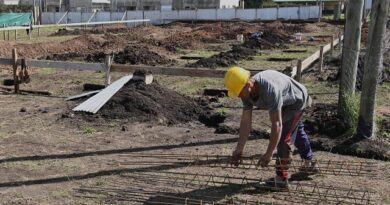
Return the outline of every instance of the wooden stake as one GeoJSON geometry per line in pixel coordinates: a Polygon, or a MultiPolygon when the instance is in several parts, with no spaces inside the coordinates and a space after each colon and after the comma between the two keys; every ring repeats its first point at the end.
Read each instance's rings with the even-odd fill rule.
{"type": "Polygon", "coordinates": [[[4,42],[6,39],[6,33],[7,32],[3,31],[4,42]]]}
{"type": "Polygon", "coordinates": [[[38,38],[40,35],[40,28],[39,27],[37,28],[38,32],[38,38]]]}
{"type": "Polygon", "coordinates": [[[105,61],[106,70],[105,83],[106,86],[110,85],[111,81],[110,83],[111,79],[110,73],[111,67],[111,57],[108,55],[107,54],[105,61]]]}
{"type": "Polygon", "coordinates": [[[324,53],[324,46],[320,46],[320,56],[319,61],[320,65],[319,68],[319,72],[322,73],[323,71],[323,67],[324,53]]]}
{"type": "Polygon", "coordinates": [[[299,83],[301,81],[302,69],[302,61],[303,60],[299,59],[297,65],[297,70],[296,79],[299,83]]]}
{"type": "Polygon", "coordinates": [[[331,46],[330,55],[333,56],[334,44],[334,37],[332,34],[331,42],[331,46]]]}
{"type": "Polygon", "coordinates": [[[14,83],[15,93],[19,93],[19,82],[17,74],[17,66],[18,68],[17,61],[17,51],[14,47],[14,49],[12,49],[13,66],[13,73],[14,83]]]}
{"type": "Polygon", "coordinates": [[[29,38],[31,41],[32,37],[32,30],[30,25],[29,30],[29,38]]]}
{"type": "Polygon", "coordinates": [[[7,36],[9,42],[10,38],[10,30],[8,30],[7,32],[8,38],[7,36]]]}
{"type": "Polygon", "coordinates": [[[15,29],[15,33],[14,31],[15,34],[14,39],[16,42],[17,38],[17,29],[15,29]]]}
{"type": "Polygon", "coordinates": [[[342,34],[342,32],[343,31],[339,30],[338,35],[339,42],[338,49],[341,50],[342,48],[342,44],[343,42],[341,38],[342,34]]]}

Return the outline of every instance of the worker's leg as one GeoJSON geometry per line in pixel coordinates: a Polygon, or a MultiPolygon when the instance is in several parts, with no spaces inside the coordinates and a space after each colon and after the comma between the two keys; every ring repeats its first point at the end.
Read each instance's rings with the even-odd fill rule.
{"type": "Polygon", "coordinates": [[[311,147],[309,138],[304,129],[304,125],[301,121],[298,126],[297,131],[295,142],[294,145],[295,143],[296,148],[297,148],[301,158],[305,160],[312,160],[313,156],[313,153],[311,147]]]}
{"type": "Polygon", "coordinates": [[[296,112],[293,116],[291,120],[288,121],[283,123],[283,126],[282,135],[277,148],[276,172],[276,175],[283,180],[287,180],[288,178],[288,167],[291,161],[292,151],[290,144],[292,140],[295,136],[297,132],[297,127],[300,121],[302,112],[296,112]]]}

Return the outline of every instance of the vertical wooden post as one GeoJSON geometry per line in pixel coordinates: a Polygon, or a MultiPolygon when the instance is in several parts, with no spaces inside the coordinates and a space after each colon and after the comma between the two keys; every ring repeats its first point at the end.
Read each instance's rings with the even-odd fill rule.
{"type": "Polygon", "coordinates": [[[342,32],[343,31],[339,30],[338,35],[339,42],[338,49],[341,50],[342,50],[342,44],[343,42],[341,38],[342,36],[342,32]]]}
{"type": "Polygon", "coordinates": [[[32,26],[30,24],[29,31],[29,38],[31,41],[32,37],[32,26]]]}
{"type": "Polygon", "coordinates": [[[334,37],[332,34],[331,42],[331,46],[330,55],[333,56],[334,46],[334,37]]]}
{"type": "Polygon", "coordinates": [[[7,36],[9,42],[10,39],[10,30],[7,30],[7,36]]]}
{"type": "Polygon", "coordinates": [[[4,29],[3,34],[4,42],[6,39],[6,31],[4,29]]]}
{"type": "Polygon", "coordinates": [[[39,27],[37,28],[38,32],[38,38],[40,35],[40,28],[39,27]]]}
{"type": "Polygon", "coordinates": [[[19,85],[17,73],[17,66],[18,68],[17,61],[17,51],[14,47],[14,49],[12,49],[12,53],[13,65],[13,71],[14,85],[15,93],[19,93],[19,85]]]}
{"type": "Polygon", "coordinates": [[[14,31],[15,34],[14,39],[16,42],[17,38],[17,29],[15,29],[15,33],[14,31]]]}
{"type": "Polygon", "coordinates": [[[320,62],[319,72],[322,73],[323,71],[323,67],[324,53],[324,46],[320,46],[320,53],[319,64],[320,62]]]}
{"type": "Polygon", "coordinates": [[[301,80],[302,70],[302,61],[303,60],[299,59],[297,65],[297,70],[296,77],[295,77],[298,82],[302,81],[301,80]]]}
{"type": "Polygon", "coordinates": [[[105,80],[105,84],[106,86],[110,85],[111,81],[111,77],[110,72],[111,62],[112,60],[110,56],[108,54],[105,59],[106,73],[105,80]]]}

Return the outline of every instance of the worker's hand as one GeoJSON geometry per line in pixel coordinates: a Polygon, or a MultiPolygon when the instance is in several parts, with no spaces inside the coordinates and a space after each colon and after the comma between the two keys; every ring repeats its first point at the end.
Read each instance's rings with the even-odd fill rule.
{"type": "Polygon", "coordinates": [[[242,163],[242,151],[235,150],[232,155],[231,164],[237,167],[238,165],[242,163]]]}
{"type": "Polygon", "coordinates": [[[262,167],[267,167],[272,158],[272,154],[265,153],[267,154],[262,155],[259,160],[257,165],[259,166],[260,165],[262,167]]]}

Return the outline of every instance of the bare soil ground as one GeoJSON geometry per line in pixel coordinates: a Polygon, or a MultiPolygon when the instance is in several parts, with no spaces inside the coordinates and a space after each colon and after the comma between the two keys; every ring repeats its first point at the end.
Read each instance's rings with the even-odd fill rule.
{"type": "MultiPolygon", "coordinates": [[[[21,87],[25,89],[51,91],[53,96],[17,95],[4,91],[0,93],[0,179],[0,204],[186,204],[196,204],[218,202],[226,204],[255,204],[259,203],[268,204],[390,204],[389,191],[389,162],[334,153],[324,149],[315,149],[316,157],[324,167],[326,161],[356,163],[362,162],[362,168],[373,165],[372,172],[366,173],[362,171],[359,176],[354,176],[349,172],[325,172],[317,175],[301,176],[296,169],[290,169],[293,176],[290,185],[298,190],[305,189],[306,196],[300,192],[277,192],[253,188],[257,180],[274,176],[274,168],[256,170],[242,166],[238,168],[222,166],[209,159],[192,164],[184,163],[180,159],[193,155],[221,156],[217,161],[227,161],[222,156],[230,155],[236,143],[241,109],[241,101],[222,98],[199,96],[204,88],[222,88],[222,80],[159,76],[150,94],[144,85],[129,85],[113,98],[108,106],[114,106],[117,110],[103,108],[104,115],[84,116],[70,111],[82,101],[65,101],[65,97],[81,93],[84,83],[104,83],[104,74],[99,72],[61,71],[50,69],[30,69],[32,82],[21,87]],[[209,113],[224,116],[220,123],[204,123],[195,110],[206,105],[209,113]],[[325,189],[318,195],[306,195],[317,185],[325,189]],[[368,201],[363,190],[372,192],[368,201]],[[165,115],[158,115],[160,111],[170,111],[165,115]],[[117,117],[127,113],[129,117],[117,117]],[[352,200],[358,196],[364,200],[352,200]],[[185,96],[175,91],[191,95],[185,96]],[[130,106],[131,101],[138,106],[130,106]]],[[[182,63],[178,59],[184,49],[201,50],[231,43],[225,41],[235,39],[237,34],[255,32],[264,27],[291,28],[310,33],[332,32],[335,28],[331,24],[319,23],[298,25],[275,22],[270,24],[233,22],[232,23],[174,24],[161,27],[148,26],[131,29],[126,33],[83,34],[63,42],[27,44],[11,42],[0,42],[0,56],[10,57],[10,49],[16,46],[22,56],[45,59],[49,56],[77,53],[66,60],[84,60],[88,56],[99,52],[110,53],[120,53],[128,46],[141,45],[161,56],[182,63]],[[222,35],[226,40],[220,40],[222,35]]],[[[266,149],[269,129],[268,113],[256,109],[254,113],[253,130],[245,151],[246,156],[260,155],[266,149]]],[[[317,81],[319,76],[316,72],[307,72],[303,81],[315,98],[315,105],[335,103],[337,86],[335,82],[317,81]]],[[[378,100],[379,115],[384,119],[389,108],[389,99],[385,97],[378,100]]],[[[1,79],[9,78],[10,68],[1,69],[1,79]]],[[[379,95],[388,95],[388,83],[381,86],[379,95]]],[[[323,137],[315,130],[310,133],[314,140],[323,137]]],[[[337,71],[328,68],[325,74],[333,75],[337,71]]],[[[383,127],[388,130],[388,121],[382,121],[383,127]]],[[[206,122],[215,122],[213,118],[207,118],[206,122]]],[[[311,120],[310,115],[316,112],[309,112],[307,118],[311,120]]],[[[141,61],[134,64],[148,64],[141,61]]],[[[293,158],[299,161],[299,155],[293,158]]],[[[360,168],[350,167],[354,171],[360,168]]]]}

